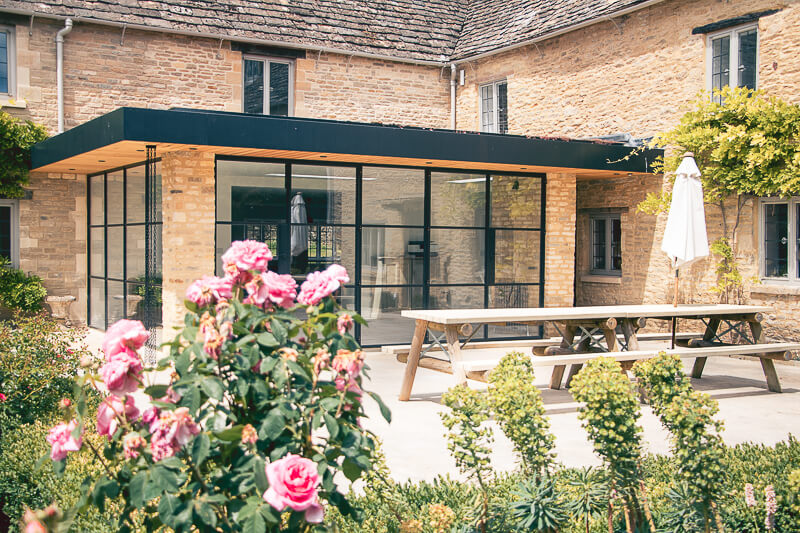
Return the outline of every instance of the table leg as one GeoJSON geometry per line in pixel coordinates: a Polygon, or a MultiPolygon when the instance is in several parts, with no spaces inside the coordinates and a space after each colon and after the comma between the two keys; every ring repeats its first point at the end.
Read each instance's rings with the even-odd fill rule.
{"type": "MultiPolygon", "coordinates": [[[[561,388],[561,384],[566,365],[555,365],[551,378],[549,388],[557,390],[561,388]]],[[[564,335],[562,339],[561,346],[563,348],[569,348],[573,341],[577,328],[566,323],[564,330],[564,335]]]]}
{"type": "Polygon", "coordinates": [[[445,333],[448,345],[448,350],[451,364],[456,385],[466,385],[467,382],[465,372],[463,368],[463,362],[459,337],[459,325],[449,325],[445,327],[445,333]]]}
{"type": "MultiPolygon", "coordinates": [[[[775,368],[774,363],[771,359],[761,357],[760,360],[763,372],[767,381],[768,391],[782,393],[782,388],[775,368]]],[[[761,323],[755,322],[748,322],[753,336],[754,342],[758,344],[766,343],[766,340],[761,323]]]]}
{"type": "Polygon", "coordinates": [[[402,384],[399,396],[399,401],[409,401],[411,391],[414,382],[416,371],[419,363],[422,346],[427,332],[428,322],[423,320],[416,320],[416,324],[402,384]]]}
{"type": "MultiPolygon", "coordinates": [[[[711,318],[707,326],[703,338],[704,341],[710,341],[714,339],[720,324],[720,319],[711,318]]],[[[694,379],[701,379],[707,357],[699,357],[695,359],[691,375],[694,379]]]]}

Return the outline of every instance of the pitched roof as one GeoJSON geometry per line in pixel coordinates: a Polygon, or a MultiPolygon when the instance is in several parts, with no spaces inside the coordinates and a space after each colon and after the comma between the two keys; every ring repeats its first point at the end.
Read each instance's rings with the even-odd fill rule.
{"type": "Polygon", "coordinates": [[[164,30],[207,34],[232,39],[265,41],[302,47],[335,49],[340,51],[391,57],[401,60],[440,62],[468,57],[526,41],[651,1],[650,0],[117,0],[4,0],[0,11],[34,12],[40,15],[71,17],[79,20],[132,25],[164,30]]]}
{"type": "Polygon", "coordinates": [[[451,59],[461,59],[532,40],[584,23],[644,4],[650,0],[472,0],[465,22],[456,45],[451,54],[451,59]]]}

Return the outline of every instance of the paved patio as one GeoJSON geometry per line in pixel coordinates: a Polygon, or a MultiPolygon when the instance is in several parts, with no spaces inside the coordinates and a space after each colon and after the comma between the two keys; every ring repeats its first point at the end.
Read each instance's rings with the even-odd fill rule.
{"type": "MultiPolygon", "coordinates": [[[[364,386],[379,393],[393,412],[392,424],[383,422],[373,402],[368,401],[367,409],[373,418],[365,426],[380,436],[392,475],[398,480],[431,480],[439,474],[449,474],[461,478],[447,450],[443,427],[438,414],[444,408],[440,403],[441,393],[453,384],[451,376],[422,368],[418,370],[410,402],[398,402],[397,395],[405,365],[380,352],[369,352],[366,357],[372,380],[364,386]]],[[[720,403],[720,417],[725,421],[724,441],[728,444],[755,442],[771,445],[787,438],[792,431],[797,435],[800,421],[800,364],[776,364],[784,392],[780,394],[768,392],[759,361],[718,357],[709,359],[702,379],[692,381],[695,388],[707,392],[720,403]]],[[[595,456],[577,417],[577,406],[568,390],[551,390],[546,388],[551,368],[539,368],[535,380],[541,390],[556,441],[557,460],[568,466],[598,465],[601,461],[595,456]]],[[[669,450],[669,436],[647,406],[643,406],[642,422],[646,451],[666,454],[669,450]]],[[[514,460],[511,446],[496,426],[493,465],[498,470],[513,470],[514,460]]],[[[474,350],[474,354],[464,356],[486,359],[490,350],[474,350]]],[[[486,387],[481,382],[469,381],[471,387],[486,387]]],[[[503,352],[494,351],[494,356],[499,358],[503,352]]]]}

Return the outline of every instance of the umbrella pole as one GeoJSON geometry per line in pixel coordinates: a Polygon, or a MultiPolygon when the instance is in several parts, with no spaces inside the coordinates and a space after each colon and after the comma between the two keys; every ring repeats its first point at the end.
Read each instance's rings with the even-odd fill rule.
{"type": "MultiPolygon", "coordinates": [[[[679,271],[676,267],[675,272],[675,282],[674,291],[673,306],[677,308],[678,293],[679,271]]],[[[676,326],[677,318],[673,316],[672,321],[671,347],[673,349],[675,348],[676,332],[676,326]]]]}

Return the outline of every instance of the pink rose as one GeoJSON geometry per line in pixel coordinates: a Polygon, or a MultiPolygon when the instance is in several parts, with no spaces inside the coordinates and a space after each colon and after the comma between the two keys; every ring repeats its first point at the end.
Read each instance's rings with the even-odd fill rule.
{"type": "Polygon", "coordinates": [[[124,418],[127,422],[132,422],[140,418],[140,414],[139,410],[135,404],[133,397],[129,396],[125,396],[125,401],[114,395],[111,395],[106,397],[99,407],[97,414],[97,422],[96,427],[98,434],[107,436],[110,440],[116,432],[120,425],[120,419],[124,418]]]}
{"type": "Polygon", "coordinates": [[[272,258],[272,254],[267,245],[258,241],[248,240],[243,241],[234,241],[229,248],[222,256],[223,267],[226,273],[230,277],[238,280],[240,274],[253,270],[262,271],[267,270],[268,264],[272,258]]]}
{"type": "Polygon", "coordinates": [[[141,360],[137,353],[127,348],[123,351],[118,352],[109,359],[100,369],[100,374],[109,392],[118,395],[123,395],[135,391],[139,386],[142,380],[141,373],[143,369],[141,360]]]}
{"type": "Polygon", "coordinates": [[[140,454],[139,450],[146,445],[146,441],[139,434],[131,433],[126,436],[123,442],[123,451],[126,458],[130,459],[134,459],[138,458],[140,454]]]}
{"type": "Polygon", "coordinates": [[[24,533],[47,533],[47,528],[38,520],[34,520],[26,525],[24,533]]]}
{"type": "Polygon", "coordinates": [[[0,393],[0,402],[3,402],[7,400],[6,394],[0,393]]]}
{"type": "Polygon", "coordinates": [[[324,271],[310,273],[302,284],[300,293],[297,297],[297,300],[304,305],[316,305],[324,298],[330,295],[338,289],[342,283],[348,282],[349,278],[344,267],[337,265],[332,265],[324,271]]]}
{"type": "Polygon", "coordinates": [[[343,266],[336,264],[332,264],[324,271],[329,277],[337,281],[341,284],[349,283],[350,279],[346,270],[343,266]]]}
{"type": "Polygon", "coordinates": [[[160,411],[156,406],[151,406],[145,410],[142,416],[142,422],[147,425],[151,433],[155,432],[160,415],[160,411]]]}
{"type": "Polygon", "coordinates": [[[190,441],[200,430],[190,415],[187,407],[181,407],[172,411],[162,412],[158,421],[151,425],[152,430],[151,449],[155,462],[173,455],[190,441]]]}
{"type": "Polygon", "coordinates": [[[51,429],[46,439],[51,445],[51,454],[50,456],[53,461],[60,461],[65,459],[68,453],[77,451],[81,448],[82,442],[82,434],[76,438],[71,435],[77,426],[77,420],[72,420],[68,424],[61,423],[51,429]]]}
{"type": "Polygon", "coordinates": [[[105,335],[102,347],[107,360],[116,354],[127,349],[135,351],[141,348],[148,339],[150,334],[139,321],[123,319],[118,321],[110,327],[108,329],[105,335]]]}
{"type": "Polygon", "coordinates": [[[244,302],[262,306],[269,303],[285,308],[292,307],[296,294],[297,285],[293,277],[287,274],[281,275],[271,271],[266,271],[246,284],[246,289],[248,292],[248,297],[244,302]]]}
{"type": "Polygon", "coordinates": [[[196,304],[203,307],[232,297],[232,280],[209,275],[205,275],[189,286],[186,293],[186,298],[196,304]]]}
{"type": "Polygon", "coordinates": [[[269,487],[262,498],[278,511],[283,511],[287,506],[296,512],[305,511],[305,520],[309,523],[320,523],[323,518],[323,508],[319,503],[317,489],[321,482],[318,472],[316,463],[299,455],[289,454],[281,459],[266,465],[266,475],[269,483],[269,487]]]}
{"type": "Polygon", "coordinates": [[[338,317],[337,322],[337,328],[340,334],[345,335],[353,327],[354,323],[353,318],[348,314],[343,314],[338,317]]]}
{"type": "Polygon", "coordinates": [[[353,352],[346,350],[338,350],[336,355],[333,360],[331,366],[338,373],[344,373],[348,375],[352,378],[358,377],[364,364],[363,352],[360,349],[353,352]]]}

